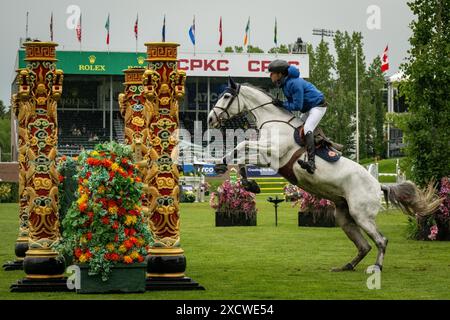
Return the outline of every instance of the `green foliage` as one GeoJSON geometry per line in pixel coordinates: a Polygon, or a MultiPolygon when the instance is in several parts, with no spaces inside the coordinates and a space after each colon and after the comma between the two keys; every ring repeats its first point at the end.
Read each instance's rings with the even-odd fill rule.
{"type": "Polygon", "coordinates": [[[16,182],[0,182],[0,203],[17,203],[19,199],[18,188],[18,183],[16,182]]]}
{"type": "Polygon", "coordinates": [[[273,47],[267,52],[270,53],[283,54],[287,54],[289,53],[289,49],[287,45],[282,44],[278,47],[273,47]]]}
{"type": "Polygon", "coordinates": [[[409,114],[399,126],[403,131],[406,145],[405,152],[407,159],[406,164],[412,173],[411,178],[422,187],[432,178],[438,179],[450,173],[450,149],[448,143],[450,139],[449,125],[450,121],[450,92],[448,88],[450,81],[450,30],[449,26],[450,14],[450,7],[447,1],[441,0],[432,1],[416,0],[407,4],[417,18],[410,24],[413,34],[410,39],[411,47],[408,60],[402,67],[408,80],[402,86],[409,108],[409,114]]]}
{"type": "Polygon", "coordinates": [[[256,46],[248,45],[247,49],[247,53],[265,53],[263,52],[265,51],[260,48],[256,46]]]}
{"type": "Polygon", "coordinates": [[[229,46],[227,46],[226,48],[225,46],[224,52],[227,53],[233,53],[234,52],[233,47],[229,46]]]}
{"type": "Polygon", "coordinates": [[[100,274],[103,280],[107,280],[113,266],[117,263],[142,263],[147,253],[147,247],[152,241],[148,227],[144,220],[141,206],[142,192],[142,184],[139,180],[137,167],[131,163],[131,151],[129,147],[113,142],[95,146],[94,151],[82,151],[78,157],[79,170],[75,177],[78,183],[78,187],[75,195],[77,200],[73,202],[62,221],[63,229],[63,239],[55,248],[65,256],[73,257],[75,263],[88,263],[90,274],[100,274]]]}
{"type": "MultiPolygon", "coordinates": [[[[3,117],[5,118],[0,118],[0,139],[1,157],[0,161],[10,161],[10,149],[11,143],[10,145],[11,140],[10,131],[10,118],[7,116],[3,117]]],[[[6,114],[9,115],[10,113],[6,114]]]]}
{"type": "MultiPolygon", "coordinates": [[[[70,157],[63,156],[60,160],[58,164],[57,168],[59,175],[60,182],[58,186],[59,190],[59,219],[62,221],[66,215],[67,211],[71,206],[73,202],[77,199],[75,195],[77,190],[77,184],[76,175],[78,170],[77,166],[77,162],[74,158],[70,157]]],[[[61,229],[61,234],[63,231],[61,229]]],[[[62,223],[61,226],[62,229],[62,223]]]]}

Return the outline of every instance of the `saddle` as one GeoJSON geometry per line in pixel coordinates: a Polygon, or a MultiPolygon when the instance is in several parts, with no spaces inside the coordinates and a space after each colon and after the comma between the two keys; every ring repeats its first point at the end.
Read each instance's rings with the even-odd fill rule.
{"type": "MultiPolygon", "coordinates": [[[[329,162],[333,162],[338,161],[340,157],[343,149],[343,145],[334,142],[326,136],[321,128],[317,127],[314,131],[314,138],[316,149],[316,155],[325,160],[329,162]]],[[[301,148],[306,146],[304,134],[303,125],[294,130],[294,140],[301,148]]]]}

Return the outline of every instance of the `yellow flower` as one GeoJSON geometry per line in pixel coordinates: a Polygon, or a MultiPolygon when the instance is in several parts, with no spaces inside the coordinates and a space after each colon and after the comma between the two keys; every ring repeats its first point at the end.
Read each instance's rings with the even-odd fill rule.
{"type": "Polygon", "coordinates": [[[96,151],[93,151],[89,154],[92,156],[97,156],[100,154],[96,151]]]}
{"type": "Polygon", "coordinates": [[[97,192],[100,193],[104,193],[106,189],[104,189],[106,188],[102,185],[98,187],[97,192]]]}
{"type": "Polygon", "coordinates": [[[116,214],[118,210],[118,207],[116,206],[111,206],[113,207],[109,207],[108,210],[110,214],[116,214]]]}
{"type": "Polygon", "coordinates": [[[111,170],[113,171],[117,171],[119,167],[120,166],[116,163],[113,163],[111,166],[111,170]]]}
{"type": "Polygon", "coordinates": [[[145,239],[143,238],[139,238],[138,241],[138,242],[142,247],[145,243],[145,239]]]}
{"type": "Polygon", "coordinates": [[[106,245],[106,249],[111,252],[113,252],[115,248],[113,243],[110,243],[106,245]]]}
{"type": "Polygon", "coordinates": [[[85,185],[88,185],[88,179],[84,179],[83,182],[85,185]]]}
{"type": "Polygon", "coordinates": [[[125,225],[130,226],[128,225],[135,224],[137,222],[137,218],[136,216],[126,215],[125,225]]]}
{"type": "Polygon", "coordinates": [[[82,263],[87,261],[87,256],[85,254],[81,254],[83,255],[80,255],[79,259],[80,263],[81,261],[82,263]]]}
{"type": "Polygon", "coordinates": [[[136,259],[139,257],[139,253],[137,251],[133,251],[130,255],[131,258],[136,259]]]}
{"type": "Polygon", "coordinates": [[[134,183],[134,179],[132,178],[130,178],[130,182],[133,183],[134,183]]]}
{"type": "Polygon", "coordinates": [[[122,253],[126,252],[127,250],[125,246],[123,245],[122,244],[119,248],[119,251],[122,253]]]}
{"type": "Polygon", "coordinates": [[[77,200],[77,204],[80,204],[88,201],[88,195],[86,194],[82,194],[80,198],[77,200]]]}

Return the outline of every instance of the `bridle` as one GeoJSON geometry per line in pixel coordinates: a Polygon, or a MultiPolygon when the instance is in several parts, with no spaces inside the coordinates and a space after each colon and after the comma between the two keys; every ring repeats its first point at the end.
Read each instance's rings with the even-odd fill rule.
{"type": "MultiPolygon", "coordinates": [[[[235,99],[237,98],[238,106],[238,111],[236,115],[234,116],[238,116],[243,113],[244,110],[241,110],[241,106],[240,101],[238,96],[240,91],[241,85],[237,84],[235,88],[227,87],[223,93],[218,97],[218,101],[219,100],[227,93],[231,95],[231,97],[225,107],[214,106],[212,110],[215,116],[221,127],[223,126],[224,122],[230,119],[231,119],[231,117],[228,111],[229,108],[235,99]],[[222,119],[221,116],[224,112],[228,118],[222,119]],[[215,108],[222,110],[222,112],[218,114],[215,110],[215,108]]],[[[267,105],[272,104],[272,100],[268,102],[247,110],[253,117],[255,117],[252,111],[267,105]]]]}

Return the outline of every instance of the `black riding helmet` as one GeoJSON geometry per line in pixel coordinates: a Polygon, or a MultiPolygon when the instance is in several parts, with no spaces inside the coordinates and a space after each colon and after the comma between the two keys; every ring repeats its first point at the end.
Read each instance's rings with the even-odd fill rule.
{"type": "Polygon", "coordinates": [[[278,59],[271,62],[268,67],[268,71],[271,72],[279,72],[285,75],[287,75],[289,65],[287,61],[278,59]]]}

